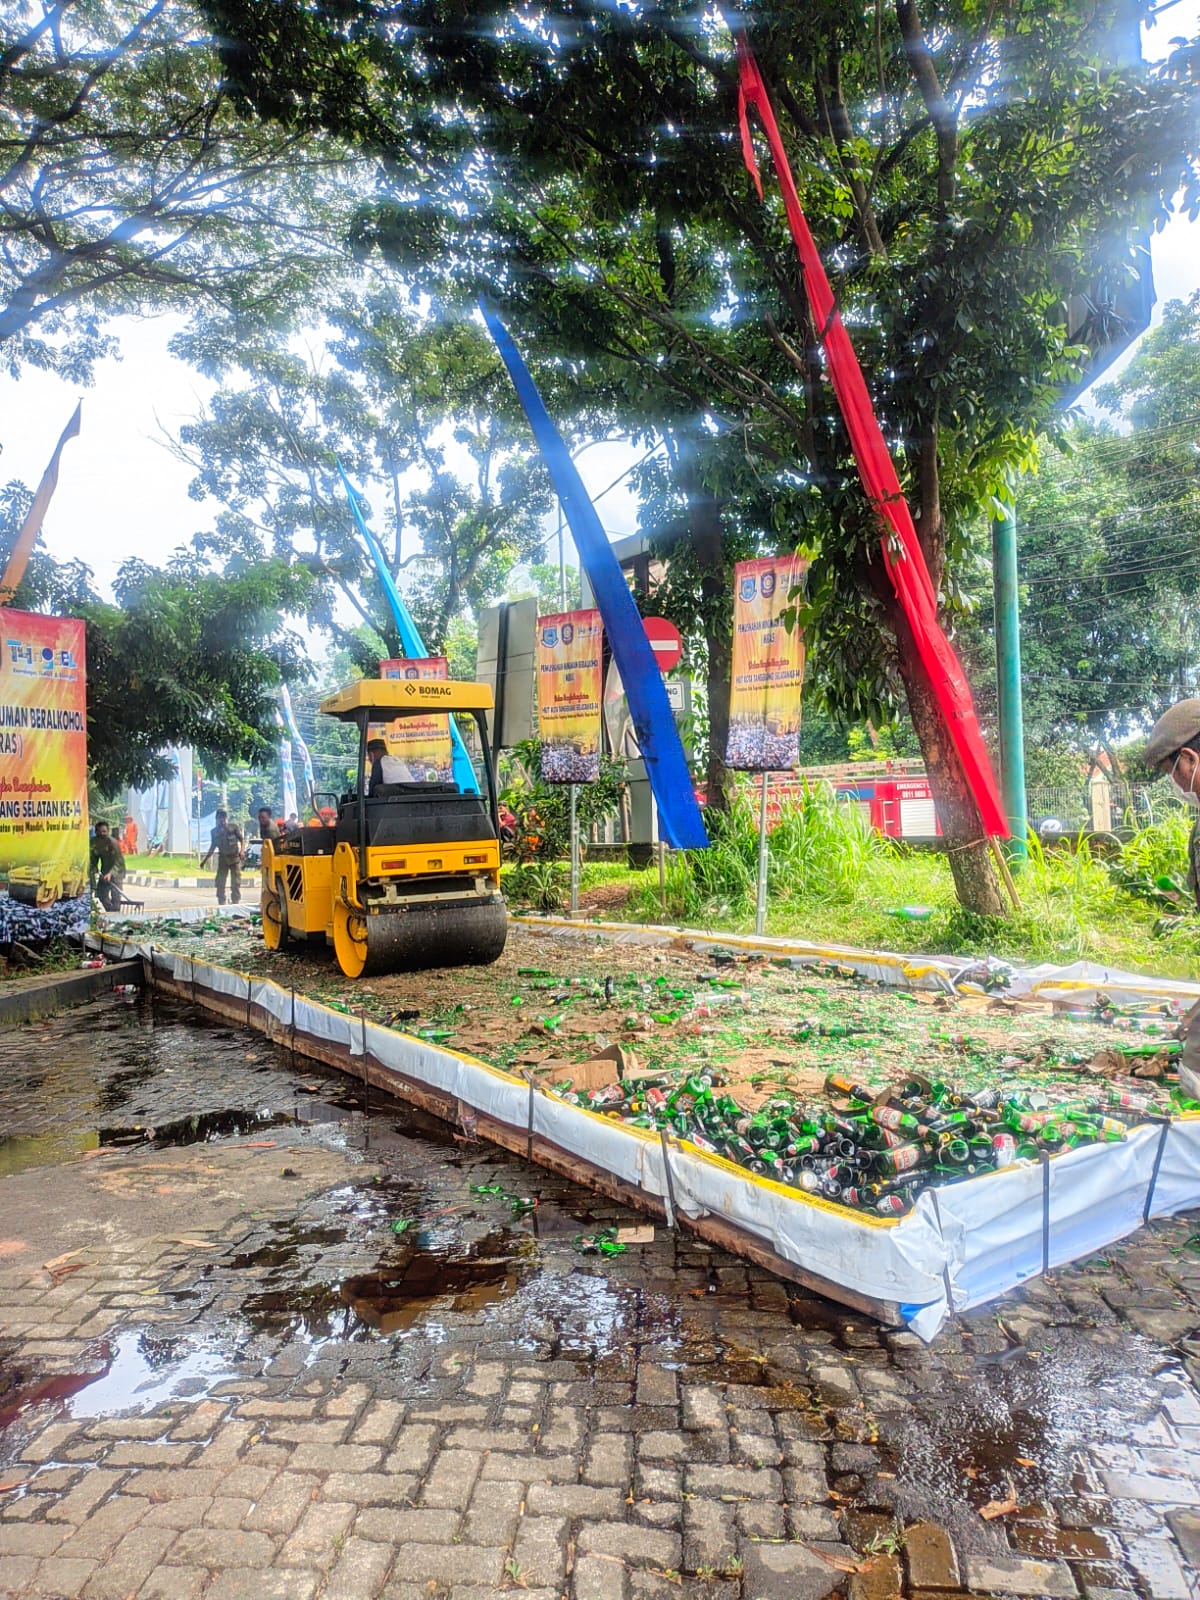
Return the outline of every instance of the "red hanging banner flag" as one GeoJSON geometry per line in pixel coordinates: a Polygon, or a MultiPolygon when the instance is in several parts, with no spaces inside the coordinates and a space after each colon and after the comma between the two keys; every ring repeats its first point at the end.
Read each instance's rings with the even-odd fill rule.
{"type": "Polygon", "coordinates": [[[801,207],[780,133],[759,68],[744,36],[738,36],[739,120],[744,161],[762,196],[762,185],[752,143],[747,112],[750,106],[758,113],[772,154],[790,228],[802,266],[805,287],[818,339],[824,348],[829,376],[849,435],[864,489],[883,525],[882,550],[885,568],[912,629],[921,663],[976,802],[986,834],[1005,838],[1009,831],[963,669],[938,620],[936,597],[908,506],[881,431],[852,343],[840,316],[821,258],[801,207]]]}

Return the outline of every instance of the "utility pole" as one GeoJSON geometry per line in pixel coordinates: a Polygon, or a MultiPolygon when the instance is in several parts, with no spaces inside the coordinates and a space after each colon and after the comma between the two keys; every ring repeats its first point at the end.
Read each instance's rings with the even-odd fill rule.
{"type": "Polygon", "coordinates": [[[1016,509],[1010,502],[1008,509],[992,521],[992,550],[995,641],[999,714],[1001,795],[1012,836],[1006,849],[1015,867],[1027,859],[1026,838],[1028,827],[1025,774],[1018,583],[1016,509]]]}

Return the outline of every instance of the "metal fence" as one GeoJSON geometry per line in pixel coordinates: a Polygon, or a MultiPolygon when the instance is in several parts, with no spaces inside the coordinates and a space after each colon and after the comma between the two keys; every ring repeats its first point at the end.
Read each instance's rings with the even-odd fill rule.
{"type": "Polygon", "coordinates": [[[1082,829],[1125,832],[1134,831],[1187,809],[1168,780],[1163,779],[1151,784],[1131,784],[1123,781],[1065,786],[1030,786],[1027,790],[1028,818],[1034,830],[1047,819],[1058,820],[1064,832],[1076,832],[1082,829]]]}

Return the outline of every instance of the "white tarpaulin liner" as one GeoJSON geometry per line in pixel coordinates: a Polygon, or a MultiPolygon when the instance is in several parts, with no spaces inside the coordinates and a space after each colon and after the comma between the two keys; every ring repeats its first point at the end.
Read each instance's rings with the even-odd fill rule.
{"type": "MultiPolygon", "coordinates": [[[[719,1216],[771,1247],[782,1259],[860,1296],[896,1305],[914,1331],[929,1340],[951,1313],[990,1301],[1046,1269],[1086,1255],[1136,1230],[1147,1216],[1167,1215],[1200,1204],[1200,1113],[1138,1127],[1122,1142],[1081,1147],[1040,1163],[1027,1163],[922,1193],[910,1214],[900,1219],[878,1219],[774,1183],[672,1138],[667,1154],[656,1134],[624,1125],[533,1087],[533,1133],[658,1199],[667,1200],[685,1217],[719,1216]]],[[[366,1048],[382,1066],[455,1098],[463,1106],[527,1133],[531,1091],[529,1083],[486,1064],[295,995],[273,983],[155,949],[152,966],[180,984],[260,1008],[282,1028],[347,1048],[356,1057],[366,1048]]],[[[121,954],[150,956],[149,948],[123,944],[121,954]]]]}

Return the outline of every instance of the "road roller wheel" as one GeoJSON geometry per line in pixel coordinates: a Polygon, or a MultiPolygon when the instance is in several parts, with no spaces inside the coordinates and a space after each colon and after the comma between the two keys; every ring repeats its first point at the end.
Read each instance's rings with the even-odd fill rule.
{"type": "Polygon", "coordinates": [[[261,898],[261,911],[264,942],[267,950],[278,951],[286,947],[288,937],[286,903],[280,878],[274,878],[270,883],[264,882],[261,898]]]}
{"type": "Polygon", "coordinates": [[[356,978],[378,970],[371,965],[369,938],[369,918],[361,911],[339,900],[334,904],[333,925],[334,950],[340,968],[347,977],[356,978]]]}
{"type": "Polygon", "coordinates": [[[338,902],[334,912],[334,946],[340,968],[349,977],[491,963],[500,957],[507,937],[507,913],[499,897],[491,901],[427,905],[413,904],[400,911],[370,916],[338,902]]]}

